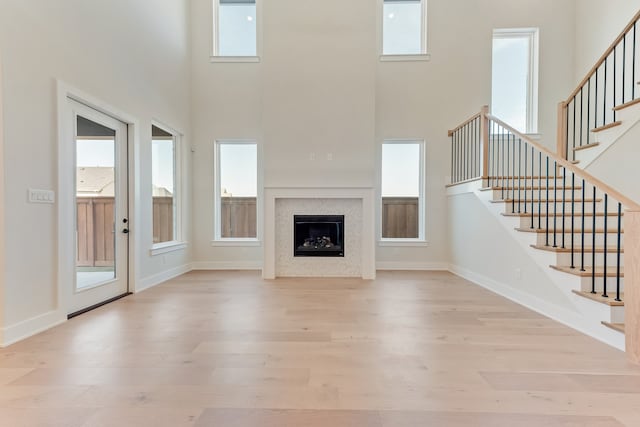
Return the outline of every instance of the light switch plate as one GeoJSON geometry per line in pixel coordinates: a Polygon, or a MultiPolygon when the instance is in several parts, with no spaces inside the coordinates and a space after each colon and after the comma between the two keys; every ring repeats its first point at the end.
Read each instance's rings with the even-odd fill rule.
{"type": "Polygon", "coordinates": [[[54,191],[49,190],[33,189],[30,188],[28,191],[28,199],[30,203],[40,203],[51,204],[55,203],[55,195],[54,191]]]}

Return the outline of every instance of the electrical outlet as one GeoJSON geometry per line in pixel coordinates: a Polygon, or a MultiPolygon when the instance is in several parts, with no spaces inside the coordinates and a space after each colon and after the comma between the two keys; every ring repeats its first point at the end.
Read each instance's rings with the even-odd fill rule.
{"type": "Polygon", "coordinates": [[[55,203],[55,195],[54,191],[49,190],[31,189],[31,187],[28,191],[28,201],[31,203],[38,203],[51,204],[55,203]]]}

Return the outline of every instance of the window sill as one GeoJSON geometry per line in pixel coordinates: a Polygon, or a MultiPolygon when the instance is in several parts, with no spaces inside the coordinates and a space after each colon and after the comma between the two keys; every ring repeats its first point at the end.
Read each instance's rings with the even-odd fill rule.
{"type": "Polygon", "coordinates": [[[257,63],[261,62],[260,57],[258,56],[211,56],[209,60],[213,63],[257,63]]]}
{"type": "Polygon", "coordinates": [[[162,243],[154,244],[150,250],[150,256],[154,256],[171,252],[181,250],[187,248],[188,244],[187,242],[172,241],[170,242],[166,242],[162,243]]]}
{"type": "Polygon", "coordinates": [[[378,246],[381,247],[425,247],[429,246],[429,242],[424,240],[414,239],[383,239],[378,241],[378,246]]]}
{"type": "Polygon", "coordinates": [[[412,54],[394,55],[386,54],[380,55],[380,62],[402,62],[425,61],[430,61],[431,56],[428,52],[424,54],[412,54]]]}
{"type": "Polygon", "coordinates": [[[259,247],[263,244],[260,240],[253,238],[228,238],[230,239],[211,240],[211,246],[228,247],[259,247]]]}

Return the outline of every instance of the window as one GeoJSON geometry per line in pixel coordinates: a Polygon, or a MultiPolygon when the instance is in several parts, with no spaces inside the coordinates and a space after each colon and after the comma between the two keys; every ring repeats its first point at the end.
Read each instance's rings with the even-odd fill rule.
{"type": "Polygon", "coordinates": [[[521,132],[530,133],[537,133],[537,107],[538,53],[538,29],[501,29],[493,31],[492,79],[492,114],[501,119],[521,132]]]}
{"type": "Polygon", "coordinates": [[[257,57],[257,17],[256,0],[214,0],[214,32],[213,57],[220,57],[253,58],[257,57]]]}
{"type": "Polygon", "coordinates": [[[422,55],[426,54],[426,0],[383,0],[382,48],[382,55],[422,55]]]}
{"type": "Polygon", "coordinates": [[[153,245],[176,241],[180,240],[179,225],[179,200],[180,194],[177,176],[177,167],[179,163],[178,147],[179,137],[175,132],[164,129],[152,124],[152,189],[153,211],[153,245]]]}
{"type": "Polygon", "coordinates": [[[253,141],[217,141],[215,150],[216,162],[216,201],[215,240],[257,240],[257,233],[258,157],[257,144],[253,141]]]}
{"type": "Polygon", "coordinates": [[[424,241],[424,141],[414,140],[389,140],[384,142],[382,146],[381,179],[381,236],[384,242],[385,239],[424,241]]]}

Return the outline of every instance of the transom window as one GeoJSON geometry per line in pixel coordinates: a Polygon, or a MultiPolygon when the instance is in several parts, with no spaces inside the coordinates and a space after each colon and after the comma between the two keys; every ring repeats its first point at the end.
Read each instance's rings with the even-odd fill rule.
{"type": "Polygon", "coordinates": [[[426,0],[383,0],[382,51],[382,55],[415,55],[426,54],[426,0]]]}
{"type": "Polygon", "coordinates": [[[256,0],[214,0],[214,32],[213,57],[257,57],[257,15],[256,0]]]}

